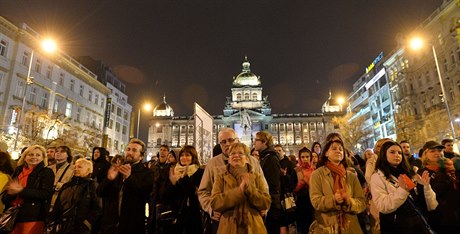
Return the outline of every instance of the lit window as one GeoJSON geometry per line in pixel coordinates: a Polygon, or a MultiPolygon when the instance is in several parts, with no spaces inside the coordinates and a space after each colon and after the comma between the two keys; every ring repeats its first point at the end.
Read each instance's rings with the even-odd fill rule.
{"type": "Polygon", "coordinates": [[[67,117],[71,117],[72,113],[72,106],[73,106],[71,102],[67,102],[66,107],[65,116],[67,117]]]}

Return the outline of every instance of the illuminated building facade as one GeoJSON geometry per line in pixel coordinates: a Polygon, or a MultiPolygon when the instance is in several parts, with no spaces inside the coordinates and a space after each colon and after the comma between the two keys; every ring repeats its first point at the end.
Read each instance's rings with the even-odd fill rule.
{"type": "MultiPolygon", "coordinates": [[[[343,114],[341,107],[335,99],[331,97],[324,103],[321,113],[272,114],[272,110],[267,96],[263,96],[263,89],[261,77],[256,75],[251,71],[250,63],[246,58],[242,65],[242,71],[232,80],[231,96],[226,99],[222,115],[214,115],[214,133],[213,131],[214,144],[217,144],[217,134],[220,128],[229,127],[235,129],[241,141],[250,146],[252,145],[255,135],[258,131],[267,130],[273,135],[275,144],[283,144],[288,154],[296,154],[300,148],[305,146],[309,148],[314,141],[323,142],[327,134],[334,131],[334,127],[331,120],[335,116],[343,114]]],[[[157,106],[153,112],[153,116],[149,122],[148,151],[149,156],[156,155],[160,144],[167,144],[176,150],[186,144],[193,144],[193,138],[194,128],[192,120],[194,116],[175,116],[171,106],[169,106],[164,98],[163,103],[157,106]]]]}
{"type": "MultiPolygon", "coordinates": [[[[75,135],[79,142],[72,142],[80,147],[78,151],[82,153],[88,153],[88,149],[93,146],[101,144],[106,98],[109,93],[109,89],[98,81],[96,75],[67,54],[62,51],[58,51],[49,56],[41,52],[38,45],[42,38],[39,34],[25,24],[18,27],[8,20],[0,16],[0,123],[3,136],[16,135],[18,116],[19,111],[23,111],[25,117],[19,129],[23,136],[30,136],[28,140],[35,134],[47,140],[52,140],[62,133],[77,129],[75,135]],[[27,76],[30,64],[32,83],[27,83],[27,76]],[[25,96],[24,110],[20,110],[25,96]],[[46,117],[39,119],[34,113],[46,117]],[[45,121],[49,121],[48,125],[39,125],[45,121]]],[[[29,145],[18,143],[19,148],[29,145]]],[[[11,150],[12,142],[8,141],[11,150]]]]}

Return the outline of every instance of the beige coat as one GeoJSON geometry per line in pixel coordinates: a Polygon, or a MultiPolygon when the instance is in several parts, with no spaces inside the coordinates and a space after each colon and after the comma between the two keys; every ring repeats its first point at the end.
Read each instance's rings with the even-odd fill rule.
{"type": "Polygon", "coordinates": [[[50,211],[51,211],[57,198],[59,191],[63,185],[71,180],[73,176],[74,172],[74,165],[70,165],[67,161],[57,170],[56,168],[56,164],[54,164],[48,167],[53,171],[55,175],[54,186],[54,190],[55,190],[51,199],[50,207],[50,211]],[[68,168],[66,167],[69,166],[68,168]]]}
{"type": "MultiPolygon", "coordinates": [[[[325,166],[321,166],[312,173],[310,181],[310,198],[315,211],[315,220],[312,224],[310,232],[315,233],[339,233],[339,228],[338,216],[340,207],[336,202],[334,196],[334,182],[331,171],[325,166]]],[[[353,234],[358,234],[362,233],[356,213],[357,214],[361,212],[366,208],[366,200],[361,186],[355,174],[347,171],[345,180],[346,192],[350,195],[351,199],[350,205],[344,207],[345,215],[345,229],[340,233],[344,234],[348,233],[353,234]]]]}
{"type": "Polygon", "coordinates": [[[218,233],[232,234],[251,233],[255,233],[262,234],[267,233],[261,214],[261,210],[267,210],[270,206],[271,199],[266,187],[264,179],[261,174],[251,172],[250,174],[252,182],[245,193],[240,190],[236,179],[229,173],[226,171],[215,178],[215,179],[211,195],[211,206],[213,210],[222,213],[219,224],[218,233]],[[236,222],[232,219],[234,207],[243,204],[248,213],[248,226],[238,226],[236,222]]]}

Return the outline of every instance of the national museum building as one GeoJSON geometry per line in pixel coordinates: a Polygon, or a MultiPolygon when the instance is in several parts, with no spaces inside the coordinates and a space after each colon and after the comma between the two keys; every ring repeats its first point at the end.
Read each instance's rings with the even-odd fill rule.
{"type": "MultiPolygon", "coordinates": [[[[263,89],[260,77],[251,72],[249,60],[245,59],[242,65],[242,71],[232,81],[231,96],[227,98],[222,115],[213,115],[213,144],[218,144],[217,136],[220,128],[230,127],[236,130],[241,142],[251,146],[257,132],[267,130],[273,135],[275,144],[283,144],[287,154],[297,154],[298,150],[305,146],[309,148],[314,141],[323,142],[327,134],[334,131],[334,126],[332,122],[332,118],[343,114],[339,103],[330,95],[328,100],[323,105],[320,113],[298,113],[272,114],[268,96],[263,96],[263,89]]],[[[173,108],[167,103],[164,96],[163,102],[153,110],[153,116],[149,122],[148,149],[148,156],[156,155],[161,144],[166,144],[176,151],[185,145],[194,145],[194,125],[193,116],[174,116],[173,108]]]]}

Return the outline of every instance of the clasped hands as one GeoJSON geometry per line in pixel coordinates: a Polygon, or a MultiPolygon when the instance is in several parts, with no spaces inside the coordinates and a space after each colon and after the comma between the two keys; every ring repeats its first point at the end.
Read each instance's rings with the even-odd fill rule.
{"type": "Polygon", "coordinates": [[[250,174],[248,173],[243,173],[241,180],[241,182],[239,186],[239,189],[243,192],[245,192],[247,189],[250,183],[250,174]]]}
{"type": "Polygon", "coordinates": [[[334,195],[334,198],[337,204],[343,204],[345,202],[346,205],[349,205],[351,203],[351,199],[349,194],[344,190],[346,189],[339,190],[337,189],[334,195]]]}
{"type": "Polygon", "coordinates": [[[126,164],[122,165],[112,165],[108,171],[107,178],[110,180],[114,180],[120,172],[123,176],[123,179],[128,179],[131,174],[131,165],[129,164],[126,164]]]}

